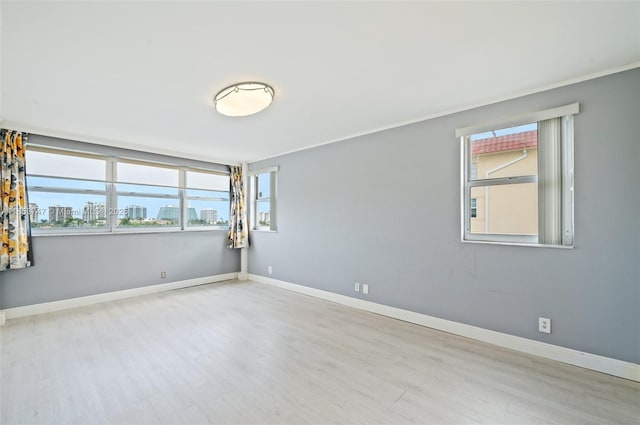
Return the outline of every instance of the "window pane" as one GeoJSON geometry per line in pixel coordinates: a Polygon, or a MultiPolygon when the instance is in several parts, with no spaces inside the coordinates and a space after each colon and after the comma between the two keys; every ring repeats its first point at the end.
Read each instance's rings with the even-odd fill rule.
{"type": "Polygon", "coordinates": [[[497,130],[492,132],[471,135],[471,180],[477,180],[518,176],[537,175],[537,124],[533,123],[521,126],[497,130]]]}
{"type": "Polygon", "coordinates": [[[256,215],[257,226],[270,226],[270,201],[257,201],[256,204],[257,208],[256,215]]]}
{"type": "Polygon", "coordinates": [[[186,187],[191,188],[205,189],[219,191],[229,191],[230,185],[230,177],[227,175],[221,175],[206,173],[191,171],[186,171],[186,187]]]}
{"type": "Polygon", "coordinates": [[[27,184],[29,189],[35,187],[66,189],[106,191],[106,186],[104,182],[95,181],[77,180],[49,177],[41,177],[27,176],[27,184]]]}
{"type": "Polygon", "coordinates": [[[271,173],[264,173],[257,176],[257,188],[256,199],[265,198],[270,198],[270,189],[271,173]]]}
{"type": "Polygon", "coordinates": [[[26,153],[27,173],[30,175],[42,175],[105,181],[106,177],[106,161],[101,159],[97,159],[42,152],[27,150],[26,153]]]}
{"type": "Polygon", "coordinates": [[[216,200],[220,199],[225,200],[228,202],[229,198],[229,191],[219,191],[197,190],[189,189],[185,191],[188,198],[196,197],[205,198],[215,198],[216,200]]]}
{"type": "Polygon", "coordinates": [[[156,166],[135,164],[123,162],[117,162],[117,182],[136,183],[154,185],[177,187],[179,184],[178,169],[161,167],[156,166]]]}
{"type": "Polygon", "coordinates": [[[230,204],[228,191],[216,191],[196,190],[190,189],[186,191],[187,196],[188,214],[187,226],[223,226],[228,224],[230,204]]]}
{"type": "Polygon", "coordinates": [[[178,188],[172,187],[154,186],[144,185],[122,184],[117,184],[116,189],[118,193],[130,195],[137,194],[137,195],[144,194],[177,197],[179,193],[178,188]]]}
{"type": "Polygon", "coordinates": [[[177,226],[180,224],[180,210],[178,198],[172,199],[167,199],[138,196],[127,196],[120,195],[117,199],[118,204],[117,215],[118,219],[117,224],[118,227],[132,227],[177,226]]]}
{"type": "Polygon", "coordinates": [[[470,179],[472,180],[476,180],[478,179],[477,175],[478,176],[477,162],[472,162],[471,165],[471,175],[470,179]]]}
{"type": "Polygon", "coordinates": [[[97,228],[106,227],[106,195],[85,194],[51,193],[45,192],[29,191],[29,212],[33,229],[72,228],[97,228]]]}
{"type": "Polygon", "coordinates": [[[223,226],[228,225],[229,221],[229,199],[221,201],[188,200],[188,217],[187,226],[223,226]]]}
{"type": "Polygon", "coordinates": [[[526,183],[522,184],[512,184],[492,186],[471,187],[471,198],[469,204],[473,207],[471,199],[476,199],[476,215],[470,219],[471,233],[534,235],[538,234],[538,190],[537,183],[526,183]]]}

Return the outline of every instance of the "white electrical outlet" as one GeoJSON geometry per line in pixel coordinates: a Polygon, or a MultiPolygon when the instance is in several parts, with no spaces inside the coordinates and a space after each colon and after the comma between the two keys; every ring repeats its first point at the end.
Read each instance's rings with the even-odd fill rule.
{"type": "Polygon", "coordinates": [[[361,291],[360,290],[360,283],[356,282],[354,285],[354,290],[357,292],[361,291]]]}
{"type": "Polygon", "coordinates": [[[539,332],[543,333],[547,333],[550,334],[551,332],[551,319],[540,317],[539,318],[539,332]]]}
{"type": "Polygon", "coordinates": [[[364,294],[368,294],[369,292],[369,285],[367,284],[363,284],[362,287],[362,293],[364,294]]]}
{"type": "Polygon", "coordinates": [[[166,272],[162,271],[164,272],[161,272],[161,277],[162,279],[166,278],[166,272]]]}
{"type": "Polygon", "coordinates": [[[268,274],[271,275],[272,275],[272,266],[268,266],[268,274]]]}

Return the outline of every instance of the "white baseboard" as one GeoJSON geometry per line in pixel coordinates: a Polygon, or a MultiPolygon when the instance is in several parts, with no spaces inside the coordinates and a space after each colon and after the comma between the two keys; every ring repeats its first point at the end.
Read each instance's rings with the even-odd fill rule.
{"type": "Polygon", "coordinates": [[[0,311],[0,315],[4,316],[8,320],[20,317],[53,312],[78,307],[91,305],[115,300],[156,293],[172,290],[228,280],[237,279],[238,272],[209,276],[191,279],[141,287],[117,291],[50,302],[11,308],[0,311]]]}
{"type": "Polygon", "coordinates": [[[447,320],[355,298],[253,274],[249,274],[249,280],[270,285],[367,311],[416,324],[518,351],[620,377],[631,380],[640,382],[640,365],[550,344],[447,320]]]}

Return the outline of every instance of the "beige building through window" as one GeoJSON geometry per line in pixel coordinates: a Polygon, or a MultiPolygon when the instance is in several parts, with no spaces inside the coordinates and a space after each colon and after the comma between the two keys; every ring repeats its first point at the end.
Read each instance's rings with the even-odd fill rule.
{"type": "MultiPolygon", "coordinates": [[[[538,183],[523,183],[518,184],[472,187],[470,194],[470,233],[534,235],[538,233],[538,183]]],[[[471,139],[471,180],[477,180],[534,175],[538,175],[537,129],[510,134],[476,139],[471,139]]]]}

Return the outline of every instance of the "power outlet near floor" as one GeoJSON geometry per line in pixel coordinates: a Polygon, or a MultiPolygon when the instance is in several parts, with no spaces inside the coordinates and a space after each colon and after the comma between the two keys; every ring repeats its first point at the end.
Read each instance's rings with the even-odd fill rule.
{"type": "Polygon", "coordinates": [[[354,284],[354,288],[355,292],[359,292],[360,290],[360,283],[357,282],[354,284]]]}
{"type": "Polygon", "coordinates": [[[539,332],[543,333],[547,333],[550,334],[551,332],[551,319],[547,318],[539,317],[539,332]]]}
{"type": "Polygon", "coordinates": [[[273,272],[272,266],[268,266],[268,274],[271,275],[272,275],[272,271],[273,272]]]}
{"type": "Polygon", "coordinates": [[[362,293],[364,294],[368,294],[369,292],[369,285],[367,284],[363,284],[362,287],[362,293]]]}
{"type": "Polygon", "coordinates": [[[161,279],[165,279],[167,275],[166,276],[166,272],[163,271],[160,273],[161,279]]]}

